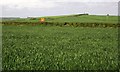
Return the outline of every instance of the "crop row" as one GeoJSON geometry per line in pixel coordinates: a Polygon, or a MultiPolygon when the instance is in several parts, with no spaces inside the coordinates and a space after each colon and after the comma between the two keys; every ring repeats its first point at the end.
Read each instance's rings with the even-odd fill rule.
{"type": "Polygon", "coordinates": [[[111,23],[87,23],[73,22],[46,22],[42,23],[38,22],[2,22],[3,25],[45,25],[58,26],[69,26],[82,27],[116,27],[114,28],[119,27],[120,27],[120,24],[119,23],[115,24],[111,23]]]}

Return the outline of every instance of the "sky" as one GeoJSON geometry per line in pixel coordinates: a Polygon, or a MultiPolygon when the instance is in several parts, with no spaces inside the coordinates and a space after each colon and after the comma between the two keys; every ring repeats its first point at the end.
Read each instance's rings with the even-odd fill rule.
{"type": "Polygon", "coordinates": [[[118,15],[118,4],[119,0],[0,0],[0,18],[1,16],[6,17],[33,17],[46,16],[61,15],[72,14],[76,14],[87,13],[97,15],[104,15],[108,14],[113,15],[118,15]]]}

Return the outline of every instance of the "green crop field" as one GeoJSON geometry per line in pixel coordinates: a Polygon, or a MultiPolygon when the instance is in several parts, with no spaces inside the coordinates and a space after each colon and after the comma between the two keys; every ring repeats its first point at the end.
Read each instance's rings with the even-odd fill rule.
{"type": "MultiPolygon", "coordinates": [[[[45,18],[45,21],[48,22],[84,22],[82,23],[86,22],[91,23],[92,22],[93,23],[97,22],[98,23],[118,23],[118,16],[113,16],[99,15],[100,16],[96,15],[77,15],[79,16],[73,15],[65,15],[61,16],[49,16],[43,17],[41,18],[45,18]]],[[[22,22],[39,22],[39,21],[41,17],[37,17],[38,18],[24,18],[20,19],[22,18],[18,19],[20,18],[13,20],[10,21],[22,22]]],[[[7,21],[9,21],[8,19],[7,21]]]]}
{"type": "Polygon", "coordinates": [[[118,21],[118,17],[116,16],[108,16],[110,17],[105,16],[101,16],[89,15],[84,15],[80,16],[76,16],[78,17],[74,16],[68,17],[57,18],[53,20],[50,21],[57,22],[93,22],[106,23],[117,23],[118,21]]]}
{"type": "MultiPolygon", "coordinates": [[[[2,28],[2,34],[3,32],[2,39],[2,60],[3,70],[114,70],[118,68],[118,30],[119,29],[110,27],[106,28],[102,28],[98,27],[94,28],[82,27],[69,27],[49,26],[43,26],[39,25],[33,26],[29,26],[25,25],[21,26],[10,26],[4,25],[2,28]]],[[[113,22],[117,20],[114,17],[113,16],[113,22]]],[[[60,21],[64,20],[64,18],[62,19],[57,19],[60,21]]],[[[102,20],[103,18],[99,17],[98,19],[102,20]]],[[[93,18],[94,20],[94,17],[90,17],[90,19],[93,18]]],[[[65,20],[71,20],[71,18],[65,20]]]]}

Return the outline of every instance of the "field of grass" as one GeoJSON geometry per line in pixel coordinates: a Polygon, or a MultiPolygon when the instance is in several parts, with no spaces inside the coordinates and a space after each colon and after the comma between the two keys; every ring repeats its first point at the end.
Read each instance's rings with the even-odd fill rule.
{"type": "MultiPolygon", "coordinates": [[[[3,33],[2,40],[2,50],[3,58],[2,56],[3,62],[2,61],[3,66],[3,70],[77,70],[112,70],[117,69],[118,65],[118,29],[116,28],[98,28],[70,27],[49,26],[3,26],[2,33],[3,33]]],[[[101,20],[102,20],[102,18],[98,18],[101,20]]]]}
{"type": "Polygon", "coordinates": [[[116,16],[108,16],[110,17],[105,16],[101,16],[89,15],[84,15],[80,16],[76,16],[78,17],[73,16],[69,17],[58,18],[50,21],[55,22],[81,22],[85,23],[83,22],[91,23],[92,21],[92,23],[96,22],[101,23],[117,23],[118,21],[118,17],[116,16]]]}
{"type": "MultiPolygon", "coordinates": [[[[46,22],[81,22],[85,23],[83,22],[92,23],[96,23],[94,22],[99,23],[118,23],[118,16],[110,16],[100,15],[102,16],[98,15],[82,15],[78,16],[72,15],[67,15],[63,16],[52,16],[42,17],[45,18],[46,22]]],[[[10,21],[23,22],[39,22],[40,17],[38,18],[33,19],[29,18],[26,18],[13,20],[10,21]]]]}

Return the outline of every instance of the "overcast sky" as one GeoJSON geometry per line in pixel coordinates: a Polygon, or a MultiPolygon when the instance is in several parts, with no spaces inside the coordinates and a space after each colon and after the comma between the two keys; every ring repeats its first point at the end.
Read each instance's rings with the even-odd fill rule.
{"type": "Polygon", "coordinates": [[[35,16],[33,17],[38,16],[36,17],[41,16],[48,16],[57,15],[74,14],[82,13],[97,14],[105,14],[118,15],[118,1],[120,0],[0,0],[0,8],[1,6],[0,16],[8,17],[6,16],[13,17],[22,17],[35,16]]]}

